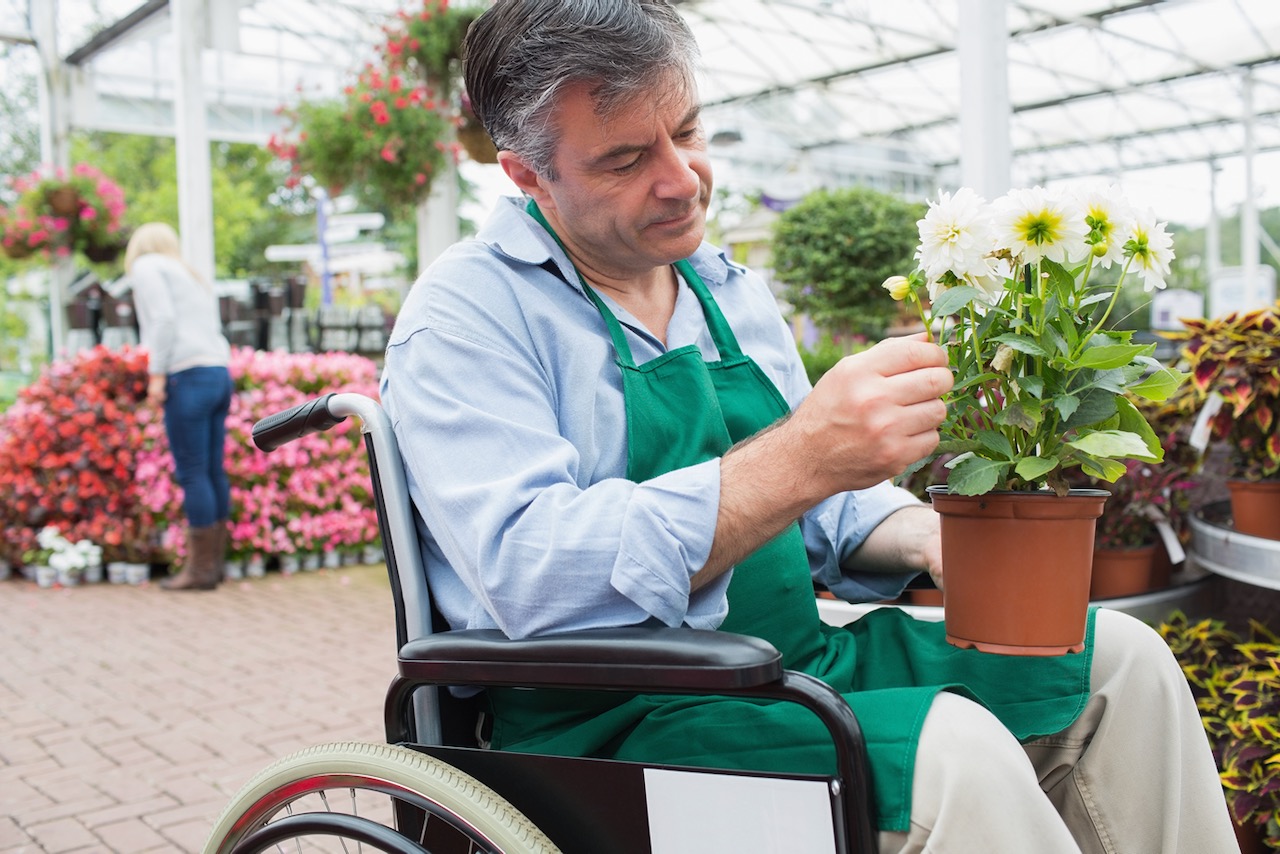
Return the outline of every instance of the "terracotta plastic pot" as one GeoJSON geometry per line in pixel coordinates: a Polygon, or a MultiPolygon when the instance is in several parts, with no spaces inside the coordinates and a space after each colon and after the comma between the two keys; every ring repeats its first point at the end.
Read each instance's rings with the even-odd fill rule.
{"type": "Polygon", "coordinates": [[[1230,493],[1233,527],[1239,533],[1270,539],[1280,540],[1280,480],[1251,481],[1232,479],[1227,482],[1230,493]]]}
{"type": "Polygon", "coordinates": [[[78,215],[80,208],[80,197],[75,188],[70,186],[63,186],[47,190],[45,197],[50,209],[56,214],[62,216],[69,216],[78,215]]]}
{"type": "Polygon", "coordinates": [[[950,495],[943,486],[928,489],[934,508],[940,513],[945,597],[944,613],[947,641],[957,646],[1004,654],[1049,656],[1084,650],[1096,518],[1101,515],[1108,492],[1094,489],[1073,490],[1063,498],[1048,492],[1005,492],[976,496],[950,495]]]}
{"type": "Polygon", "coordinates": [[[1164,547],[1152,544],[1144,546],[1129,548],[1095,549],[1093,554],[1090,599],[1103,599],[1134,595],[1155,589],[1157,551],[1164,547]]]}

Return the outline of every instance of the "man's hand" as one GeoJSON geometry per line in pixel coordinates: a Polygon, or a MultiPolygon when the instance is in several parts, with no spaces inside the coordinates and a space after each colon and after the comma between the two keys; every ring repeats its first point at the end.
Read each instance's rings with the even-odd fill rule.
{"type": "Polygon", "coordinates": [[[920,336],[884,340],[866,351],[844,358],[825,374],[783,428],[797,433],[799,444],[813,464],[812,476],[822,485],[820,499],[845,490],[865,488],[902,473],[906,467],[932,452],[939,442],[938,428],[947,414],[941,398],[953,385],[945,350],[920,336]]]}
{"type": "Polygon", "coordinates": [[[164,375],[150,375],[147,390],[147,401],[157,406],[163,405],[166,399],[166,391],[167,377],[164,375]]]}
{"type": "Polygon", "coordinates": [[[929,505],[903,507],[889,515],[872,530],[851,557],[850,564],[863,571],[900,572],[907,570],[923,570],[928,572],[938,589],[943,589],[943,572],[941,552],[940,517],[929,505]]]}
{"type": "MultiPolygon", "coordinates": [[[[715,539],[706,566],[692,579],[695,589],[707,583],[821,501],[839,492],[870,487],[898,474],[933,451],[939,441],[938,428],[946,416],[941,396],[954,384],[944,350],[921,336],[886,340],[861,353],[844,358],[826,374],[792,416],[730,450],[721,460],[721,499],[715,539]]],[[[940,575],[930,564],[931,575],[940,575]]]]}

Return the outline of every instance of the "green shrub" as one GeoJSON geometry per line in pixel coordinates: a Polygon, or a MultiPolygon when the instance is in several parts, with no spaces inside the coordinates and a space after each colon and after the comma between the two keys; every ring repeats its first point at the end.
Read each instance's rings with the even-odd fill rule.
{"type": "Polygon", "coordinates": [[[773,262],[776,278],[787,286],[783,297],[820,327],[839,333],[865,334],[876,338],[897,314],[897,306],[882,286],[885,279],[913,266],[912,260],[918,239],[916,221],[924,215],[925,206],[865,187],[816,191],[783,214],[775,226],[773,238],[773,262]]]}

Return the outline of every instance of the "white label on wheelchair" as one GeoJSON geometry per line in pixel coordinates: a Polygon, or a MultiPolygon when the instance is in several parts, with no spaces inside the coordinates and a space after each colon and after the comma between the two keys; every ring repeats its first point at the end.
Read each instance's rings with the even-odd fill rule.
{"type": "Polygon", "coordinates": [[[820,781],[648,768],[644,772],[652,852],[656,854],[835,854],[832,805],[826,782],[820,781]]]}

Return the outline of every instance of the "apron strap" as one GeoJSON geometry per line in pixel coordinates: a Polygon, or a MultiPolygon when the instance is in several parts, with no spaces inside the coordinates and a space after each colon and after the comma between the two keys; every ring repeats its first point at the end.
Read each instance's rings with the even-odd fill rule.
{"type": "MultiPolygon", "coordinates": [[[[721,361],[739,360],[743,356],[737,339],[701,277],[687,260],[679,260],[673,265],[701,303],[706,322],[721,361]]],[[[620,366],[635,368],[636,364],[622,328],[615,315],[577,269],[575,264],[575,272],[584,291],[599,311],[607,326],[620,366]]],[[[529,198],[525,209],[554,239],[559,247],[568,255],[567,249],[534,200],[529,198]]]]}
{"type": "Polygon", "coordinates": [[[735,335],[699,274],[694,269],[687,259],[675,262],[674,266],[700,301],[709,330],[722,361],[740,358],[742,354],[735,335]]]}

